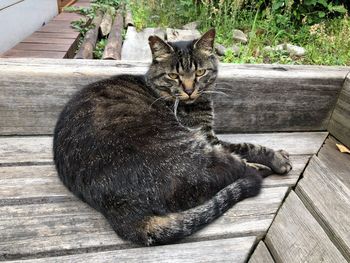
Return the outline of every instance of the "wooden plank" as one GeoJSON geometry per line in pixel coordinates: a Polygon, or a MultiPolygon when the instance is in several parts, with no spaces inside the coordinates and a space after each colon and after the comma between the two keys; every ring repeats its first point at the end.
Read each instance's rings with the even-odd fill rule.
{"type": "Polygon", "coordinates": [[[350,75],[348,75],[344,83],[343,88],[338,99],[336,106],[333,112],[331,120],[330,120],[328,128],[332,135],[350,148],[350,75]]]}
{"type": "MultiPolygon", "coordinates": [[[[283,67],[283,71],[275,66],[259,65],[232,65],[220,64],[218,89],[224,88],[229,97],[223,96],[214,97],[214,103],[216,115],[215,129],[220,132],[231,132],[294,131],[317,131],[326,129],[330,114],[348,68],[297,66],[293,67],[289,66],[283,67]],[[281,98],[281,94],[289,95],[281,98]]],[[[0,60],[0,87],[2,91],[0,95],[0,134],[50,134],[59,112],[73,93],[84,85],[100,79],[120,74],[130,74],[139,75],[146,72],[148,64],[140,62],[114,61],[102,61],[86,62],[63,60],[55,62],[48,60],[34,60],[0,60]],[[19,103],[23,98],[25,92],[25,100],[32,103],[19,103]]]]}
{"type": "Polygon", "coordinates": [[[330,240],[322,228],[300,200],[293,190],[289,195],[279,211],[265,238],[265,242],[276,262],[292,263],[297,262],[317,262],[338,263],[347,262],[346,260],[330,240]]]}
{"type": "Polygon", "coordinates": [[[129,26],[127,29],[127,31],[122,48],[121,59],[124,60],[145,61],[149,62],[152,61],[152,56],[151,51],[148,44],[148,38],[152,35],[156,35],[164,39],[164,34],[165,34],[164,30],[157,28],[146,28],[139,32],[137,32],[135,27],[129,26]]]}
{"type": "Polygon", "coordinates": [[[258,245],[254,251],[248,262],[249,263],[273,263],[275,262],[272,257],[266,246],[263,241],[260,241],[258,245]]]}
{"type": "Polygon", "coordinates": [[[70,48],[71,45],[69,44],[56,44],[52,43],[48,45],[47,44],[35,43],[19,43],[13,48],[17,50],[30,51],[56,51],[67,52],[70,48]]]}
{"type": "Polygon", "coordinates": [[[64,32],[59,33],[41,32],[35,32],[29,37],[34,37],[34,38],[38,37],[42,38],[46,38],[62,39],[76,39],[77,37],[77,32],[67,32],[69,33],[64,32]]]}
{"type": "MultiPolygon", "coordinates": [[[[91,250],[95,247],[122,249],[131,245],[123,241],[116,235],[102,215],[81,201],[74,200],[54,203],[0,206],[0,249],[7,259],[23,257],[38,253],[49,253],[63,254],[67,251],[82,251],[91,250]]],[[[286,187],[264,188],[260,195],[254,198],[246,199],[233,207],[221,217],[198,232],[183,241],[187,242],[247,236],[256,236],[260,238],[264,236],[287,191],[286,187]]]]}
{"type": "MultiPolygon", "coordinates": [[[[23,165],[21,166],[0,166],[0,205],[21,204],[31,203],[50,202],[58,200],[71,200],[72,196],[62,184],[58,177],[54,165],[23,165]]],[[[282,176],[276,175],[266,178],[263,183],[263,187],[286,187],[294,186],[302,172],[306,164],[305,156],[292,156],[293,170],[286,176],[282,176]],[[300,163],[296,163],[296,161],[301,161],[300,163]]]]}
{"type": "Polygon", "coordinates": [[[30,137],[32,138],[24,137],[0,137],[0,164],[6,164],[8,165],[18,163],[26,164],[39,163],[52,163],[52,155],[51,151],[52,147],[52,137],[44,136],[40,137],[30,137]]]}
{"type": "MultiPolygon", "coordinates": [[[[302,179],[298,184],[296,191],[299,196],[304,202],[308,208],[326,232],[330,238],[346,259],[350,262],[350,189],[343,184],[332,171],[315,156],[311,159],[310,163],[305,171],[302,179]]],[[[350,170],[348,170],[348,177],[350,174],[350,170]]]]}
{"type": "MultiPolygon", "coordinates": [[[[33,163],[52,162],[52,136],[13,136],[11,137],[0,137],[0,164],[29,163],[33,163]]],[[[254,143],[261,143],[271,147],[268,142],[278,142],[278,149],[281,148],[286,150],[293,154],[302,154],[307,155],[306,158],[312,153],[310,148],[303,143],[306,141],[310,141],[318,147],[314,147],[315,150],[322,145],[326,133],[307,132],[303,133],[297,133],[293,136],[294,133],[287,134],[284,138],[280,133],[269,133],[261,134],[257,137],[253,135],[249,138],[243,134],[238,134],[230,135],[230,139],[228,141],[234,142],[235,141],[244,141],[254,143]],[[290,144],[294,140],[296,144],[290,144]]],[[[297,166],[300,171],[307,160],[303,158],[299,157],[294,159],[298,163],[297,166]]]]}
{"type": "Polygon", "coordinates": [[[53,38],[37,37],[33,37],[31,34],[31,36],[23,40],[21,43],[32,43],[49,44],[60,44],[71,45],[75,40],[72,38],[69,39],[65,38],[53,38]]]}
{"type": "Polygon", "coordinates": [[[331,136],[325,141],[325,142],[318,154],[318,157],[332,173],[335,176],[340,180],[350,189],[350,175],[349,177],[350,169],[350,155],[348,154],[340,153],[339,149],[336,147],[336,143],[341,144],[341,143],[331,136]]]}
{"type": "Polygon", "coordinates": [[[191,30],[177,29],[167,28],[166,31],[166,37],[167,41],[171,42],[180,41],[187,41],[196,39],[200,38],[201,35],[199,31],[197,30],[191,30]]]}
{"type": "Polygon", "coordinates": [[[12,49],[6,52],[2,55],[0,57],[7,58],[13,57],[22,58],[51,58],[60,59],[65,58],[67,52],[57,51],[48,51],[28,50],[20,50],[12,49]]]}
{"type": "MultiPolygon", "coordinates": [[[[129,263],[150,262],[205,262],[230,262],[241,263],[245,262],[252,247],[255,241],[255,237],[244,237],[240,238],[237,238],[189,243],[143,248],[137,248],[115,251],[92,253],[48,258],[27,260],[26,263],[38,263],[43,262],[47,263],[60,262],[74,263],[83,262],[87,263],[104,262],[125,262],[129,263]]],[[[14,262],[23,262],[21,261],[11,261],[14,262]]]]}
{"type": "Polygon", "coordinates": [[[328,134],[327,132],[283,132],[279,133],[271,133],[231,134],[219,134],[219,139],[233,143],[249,142],[266,146],[275,150],[283,149],[292,154],[316,154],[322,145],[328,134]]]}

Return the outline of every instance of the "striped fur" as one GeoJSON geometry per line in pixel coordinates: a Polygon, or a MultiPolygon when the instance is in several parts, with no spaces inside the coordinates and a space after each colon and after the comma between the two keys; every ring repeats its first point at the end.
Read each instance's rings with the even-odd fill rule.
{"type": "Polygon", "coordinates": [[[53,149],[55,163],[60,179],[77,196],[104,214],[117,234],[126,240],[145,245],[153,245],[169,243],[188,236],[212,221],[242,199],[257,195],[260,191],[262,177],[273,171],[284,173],[289,171],[290,165],[287,153],[282,151],[276,152],[266,148],[249,144],[234,145],[219,141],[212,130],[213,122],[213,110],[210,91],[214,91],[217,72],[217,61],[212,51],[215,32],[211,30],[198,40],[189,42],[167,43],[156,37],[149,38],[154,61],[145,77],[119,76],[94,83],[79,91],[67,104],[60,115],[55,128],[53,149]]]}

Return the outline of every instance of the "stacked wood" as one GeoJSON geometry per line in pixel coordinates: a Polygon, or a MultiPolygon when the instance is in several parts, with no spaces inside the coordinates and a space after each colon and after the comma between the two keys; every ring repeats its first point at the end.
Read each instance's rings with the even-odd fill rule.
{"type": "Polygon", "coordinates": [[[92,22],[94,26],[92,29],[88,30],[82,43],[76,55],[75,54],[75,59],[92,59],[93,57],[93,51],[96,44],[96,42],[98,38],[99,28],[102,21],[103,16],[103,12],[100,10],[98,10],[95,17],[92,22]]]}
{"type": "Polygon", "coordinates": [[[129,7],[127,5],[125,12],[125,27],[132,26],[134,26],[134,22],[133,20],[131,11],[129,7]]]}
{"type": "Polygon", "coordinates": [[[111,30],[113,21],[113,16],[115,12],[115,10],[112,6],[111,8],[108,8],[108,9],[105,13],[102,20],[100,27],[102,36],[105,36],[109,34],[111,30]]]}
{"type": "Polygon", "coordinates": [[[110,33],[108,39],[108,41],[103,54],[103,59],[111,59],[120,60],[121,58],[122,41],[123,19],[122,11],[118,10],[116,14],[114,22],[110,33]]]}

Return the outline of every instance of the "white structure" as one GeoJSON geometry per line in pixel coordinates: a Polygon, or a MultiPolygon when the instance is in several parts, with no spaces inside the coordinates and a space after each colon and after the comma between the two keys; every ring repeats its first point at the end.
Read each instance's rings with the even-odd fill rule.
{"type": "Polygon", "coordinates": [[[25,38],[30,35],[52,19],[58,12],[57,0],[0,0],[0,54],[8,50],[25,38]]]}

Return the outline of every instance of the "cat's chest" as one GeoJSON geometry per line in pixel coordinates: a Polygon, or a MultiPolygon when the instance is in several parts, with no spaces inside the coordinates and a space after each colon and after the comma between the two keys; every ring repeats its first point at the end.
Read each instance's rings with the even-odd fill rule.
{"type": "Polygon", "coordinates": [[[184,126],[192,129],[201,128],[204,124],[213,122],[212,121],[212,111],[211,109],[207,109],[203,110],[195,108],[186,108],[184,107],[179,109],[177,113],[177,118],[180,123],[184,126]]]}

